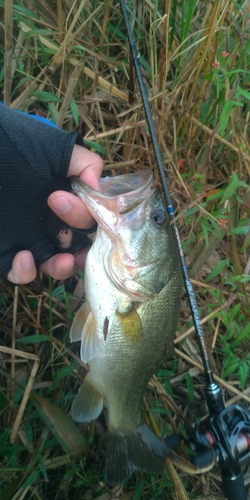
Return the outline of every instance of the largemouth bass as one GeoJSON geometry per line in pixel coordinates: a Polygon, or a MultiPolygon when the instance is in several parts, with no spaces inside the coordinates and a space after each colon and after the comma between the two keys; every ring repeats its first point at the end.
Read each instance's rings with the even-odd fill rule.
{"type": "Polygon", "coordinates": [[[135,173],[101,179],[101,192],[96,191],[75,178],[72,182],[73,189],[81,198],[98,223],[95,239],[87,257],[85,271],[85,285],[86,301],[76,314],[71,330],[71,341],[81,341],[81,359],[89,365],[90,370],[72,405],[71,414],[75,421],[88,422],[97,418],[105,405],[107,409],[107,426],[106,475],[108,484],[122,484],[135,469],[159,474],[164,468],[164,456],[168,451],[164,444],[142,420],[141,413],[142,400],[149,380],[159,365],[171,350],[180,308],[182,280],[178,253],[164,204],[154,185],[151,171],[145,170],[135,173]]]}

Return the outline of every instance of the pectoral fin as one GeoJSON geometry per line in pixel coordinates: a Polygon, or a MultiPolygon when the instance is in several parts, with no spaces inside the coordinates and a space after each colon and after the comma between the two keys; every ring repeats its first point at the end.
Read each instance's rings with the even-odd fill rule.
{"type": "Polygon", "coordinates": [[[116,316],[120,323],[120,327],[122,332],[128,341],[136,342],[141,340],[142,334],[142,326],[140,317],[137,312],[133,305],[131,303],[131,308],[124,312],[118,309],[116,311],[116,316]]]}
{"type": "Polygon", "coordinates": [[[80,353],[82,361],[85,363],[89,362],[92,359],[99,353],[101,345],[100,344],[100,340],[97,334],[96,321],[94,315],[85,302],[82,307],[78,311],[75,316],[71,329],[70,334],[70,338],[72,342],[76,341],[81,340],[81,349],[80,353]]]}

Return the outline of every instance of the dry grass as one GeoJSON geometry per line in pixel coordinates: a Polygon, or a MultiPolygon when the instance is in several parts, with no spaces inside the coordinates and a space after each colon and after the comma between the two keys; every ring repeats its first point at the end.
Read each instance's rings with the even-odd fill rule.
{"type": "MultiPolygon", "coordinates": [[[[179,2],[166,0],[156,3],[147,0],[129,3],[131,15],[166,173],[169,183],[181,235],[200,309],[212,366],[217,381],[222,386],[226,403],[239,402],[249,406],[248,371],[243,363],[249,350],[249,333],[237,340],[249,322],[249,192],[238,183],[248,180],[250,168],[249,123],[249,56],[250,10],[248,2],[210,1],[179,2]],[[230,191],[232,173],[238,176],[230,191]],[[237,234],[237,227],[244,228],[237,234]]],[[[68,413],[72,399],[86,372],[86,368],[68,341],[68,336],[72,315],[83,295],[82,272],[63,284],[41,276],[29,286],[11,288],[1,283],[0,295],[1,313],[0,373],[1,381],[0,397],[2,417],[0,440],[2,448],[0,480],[1,499],[82,499],[137,498],[150,499],[223,498],[218,469],[191,476],[189,472],[177,473],[170,463],[167,477],[158,479],[145,474],[137,474],[121,488],[110,491],[103,481],[104,445],[105,426],[102,419],[81,429],[91,444],[91,454],[81,458],[69,457],[58,443],[59,437],[44,427],[44,407],[38,411],[29,397],[34,390],[47,401],[56,403],[68,413]],[[32,336],[32,343],[19,343],[28,336],[32,336]]],[[[80,130],[88,145],[103,156],[106,172],[113,175],[147,167],[154,171],[156,183],[159,179],[143,110],[130,62],[128,45],[118,3],[114,1],[21,0],[12,7],[12,1],[0,2],[2,19],[0,35],[5,48],[5,77],[0,72],[0,83],[5,102],[15,108],[46,116],[67,130],[80,130]]],[[[164,436],[183,430],[183,414],[190,422],[206,414],[202,367],[187,300],[183,293],[182,310],[176,340],[176,357],[159,370],[152,380],[145,399],[145,411],[148,419],[164,436]],[[175,404],[165,393],[171,391],[170,383],[175,404]]],[[[185,444],[178,452],[187,458],[185,444]]]]}

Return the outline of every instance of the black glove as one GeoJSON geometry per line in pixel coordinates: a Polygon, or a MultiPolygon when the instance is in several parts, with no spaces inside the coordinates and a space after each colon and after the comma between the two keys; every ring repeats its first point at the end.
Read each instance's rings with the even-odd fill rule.
{"type": "Polygon", "coordinates": [[[0,104],[0,251],[0,276],[5,278],[12,267],[13,258],[20,250],[31,250],[37,266],[42,263],[58,252],[65,252],[74,253],[87,245],[90,241],[86,234],[92,230],[80,230],[72,229],[73,233],[72,243],[69,248],[64,249],[60,247],[59,232],[68,231],[69,226],[56,216],[49,207],[47,203],[48,196],[55,190],[62,190],[71,191],[70,180],[66,178],[74,145],[83,145],[82,137],[76,132],[67,132],[45,123],[39,121],[34,117],[18,111],[13,110],[0,104]]]}

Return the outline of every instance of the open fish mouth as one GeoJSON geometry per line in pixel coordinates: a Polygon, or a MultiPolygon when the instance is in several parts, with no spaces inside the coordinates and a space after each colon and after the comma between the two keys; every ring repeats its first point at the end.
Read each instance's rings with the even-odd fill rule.
{"type": "Polygon", "coordinates": [[[152,182],[152,174],[149,170],[145,170],[130,174],[126,174],[113,177],[105,177],[100,179],[101,192],[104,196],[109,197],[116,197],[122,194],[135,193],[135,191],[137,196],[140,194],[140,191],[146,189],[148,185],[152,182]]]}
{"type": "Polygon", "coordinates": [[[83,200],[87,207],[99,224],[107,226],[113,226],[117,221],[119,217],[132,211],[139,205],[150,197],[154,191],[153,178],[153,173],[149,170],[145,170],[134,173],[121,175],[116,177],[105,177],[100,179],[100,185],[101,191],[96,191],[76,177],[72,177],[72,187],[76,194],[83,200]]]}

